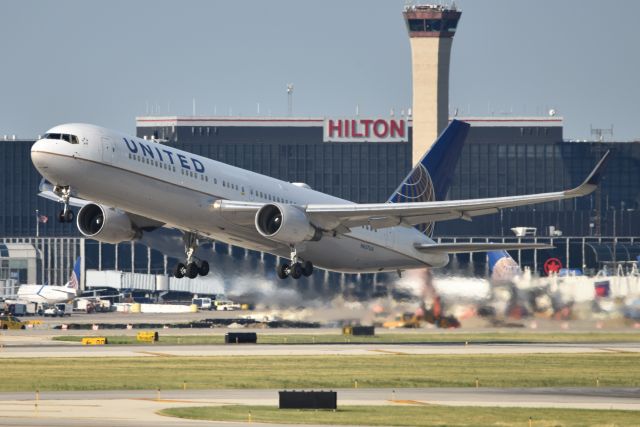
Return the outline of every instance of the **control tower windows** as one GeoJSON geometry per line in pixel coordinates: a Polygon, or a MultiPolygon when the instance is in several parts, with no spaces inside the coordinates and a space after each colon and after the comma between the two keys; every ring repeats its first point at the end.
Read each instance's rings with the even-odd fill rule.
{"type": "Polygon", "coordinates": [[[425,31],[425,23],[423,19],[410,19],[408,20],[409,26],[409,30],[412,31],[425,31]]]}
{"type": "MultiPolygon", "coordinates": [[[[409,27],[409,31],[414,32],[441,32],[443,25],[443,20],[439,19],[409,19],[408,22],[409,27]]],[[[457,24],[457,20],[447,20],[445,26],[448,31],[454,31],[457,24]]]]}
{"type": "Polygon", "coordinates": [[[425,27],[426,31],[431,31],[438,32],[441,30],[442,22],[441,20],[425,20],[425,27]]]}
{"type": "Polygon", "coordinates": [[[449,32],[455,32],[457,27],[458,21],[459,20],[447,20],[446,25],[446,30],[449,32]]]}

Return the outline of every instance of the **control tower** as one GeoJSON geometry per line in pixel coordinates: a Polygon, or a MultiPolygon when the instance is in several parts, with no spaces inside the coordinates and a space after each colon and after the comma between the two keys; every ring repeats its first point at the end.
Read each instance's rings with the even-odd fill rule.
{"type": "Polygon", "coordinates": [[[403,13],[409,34],[412,53],[413,105],[413,144],[412,163],[416,164],[448,124],[449,84],[449,68],[451,47],[453,39],[461,13],[456,8],[451,9],[438,5],[413,5],[406,7],[403,13]]]}

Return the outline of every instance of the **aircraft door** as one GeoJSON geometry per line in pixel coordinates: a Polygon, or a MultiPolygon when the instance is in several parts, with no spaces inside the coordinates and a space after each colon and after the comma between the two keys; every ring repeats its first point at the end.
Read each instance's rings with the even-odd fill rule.
{"type": "Polygon", "coordinates": [[[101,140],[102,150],[102,160],[107,163],[111,164],[115,156],[115,145],[111,137],[107,136],[102,136],[101,140]]]}

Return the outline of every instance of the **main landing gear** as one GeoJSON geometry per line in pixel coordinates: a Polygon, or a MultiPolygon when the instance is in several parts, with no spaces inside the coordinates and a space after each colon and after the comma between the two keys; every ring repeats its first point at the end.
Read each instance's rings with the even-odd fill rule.
{"type": "Polygon", "coordinates": [[[70,209],[69,205],[70,193],[70,186],[60,187],[54,187],[54,192],[60,196],[62,200],[64,208],[59,212],[58,219],[59,223],[69,223],[73,222],[74,218],[74,212],[70,209]]]}
{"type": "Polygon", "coordinates": [[[198,246],[197,237],[196,233],[189,232],[184,234],[185,249],[186,257],[186,263],[180,262],[174,267],[173,273],[174,277],[179,278],[187,277],[194,280],[198,275],[202,276],[206,276],[210,270],[208,261],[200,260],[197,261],[193,255],[198,246]]]}
{"type": "Polygon", "coordinates": [[[313,265],[310,261],[306,261],[300,262],[298,259],[296,249],[292,245],[291,250],[291,263],[285,263],[278,265],[277,270],[277,274],[280,279],[284,279],[290,276],[295,279],[298,279],[303,276],[308,277],[312,274],[314,269],[313,265]]]}

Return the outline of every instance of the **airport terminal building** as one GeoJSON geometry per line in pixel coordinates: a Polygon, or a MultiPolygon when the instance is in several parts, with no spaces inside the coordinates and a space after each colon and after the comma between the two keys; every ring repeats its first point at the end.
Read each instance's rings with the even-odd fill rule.
{"type": "MultiPolygon", "coordinates": [[[[574,200],[506,210],[497,214],[474,218],[472,222],[459,220],[437,223],[434,235],[443,238],[502,238],[512,236],[511,227],[536,227],[538,236],[588,238],[607,242],[640,235],[640,142],[592,142],[563,140],[562,119],[557,117],[469,117],[461,119],[470,123],[471,127],[449,191],[449,199],[469,199],[561,190],[577,185],[582,181],[605,151],[611,150],[612,154],[601,188],[590,196],[574,200]]],[[[314,189],[357,202],[381,202],[387,199],[411,168],[412,136],[412,120],[406,117],[369,118],[223,117],[164,116],[137,118],[136,136],[155,140],[230,164],[292,182],[304,182],[314,189]]],[[[74,224],[59,224],[56,219],[60,206],[36,195],[40,177],[32,165],[29,153],[33,140],[0,138],[0,162],[4,185],[0,189],[2,199],[13,202],[0,204],[0,237],[5,237],[7,242],[22,242],[18,238],[41,236],[40,251],[52,260],[44,276],[58,283],[66,275],[78,249],[70,250],[79,235],[74,224]]],[[[87,268],[116,269],[162,274],[169,270],[175,261],[140,244],[123,243],[116,246],[87,241],[87,268]]],[[[245,251],[216,244],[213,249],[220,254],[230,254],[236,258],[246,257],[245,251]]],[[[276,263],[267,256],[267,265],[276,263]]]]}
{"type": "MultiPolygon", "coordinates": [[[[473,222],[451,221],[437,224],[437,236],[512,236],[510,228],[520,226],[537,228],[540,235],[599,236],[619,236],[640,235],[640,191],[637,185],[640,180],[640,142],[604,142],[568,141],[563,139],[563,119],[558,117],[460,117],[472,125],[449,191],[449,199],[470,199],[563,190],[578,185],[608,149],[612,154],[601,189],[582,199],[507,210],[499,214],[476,218],[473,222]]],[[[138,117],[136,134],[142,138],[159,139],[168,144],[230,164],[291,182],[304,182],[317,190],[360,203],[385,201],[411,168],[412,134],[411,120],[403,118],[239,118],[173,116],[169,117],[138,117]],[[377,135],[364,127],[363,122],[388,131],[377,135]],[[393,124],[407,132],[390,133],[393,124]]]]}

